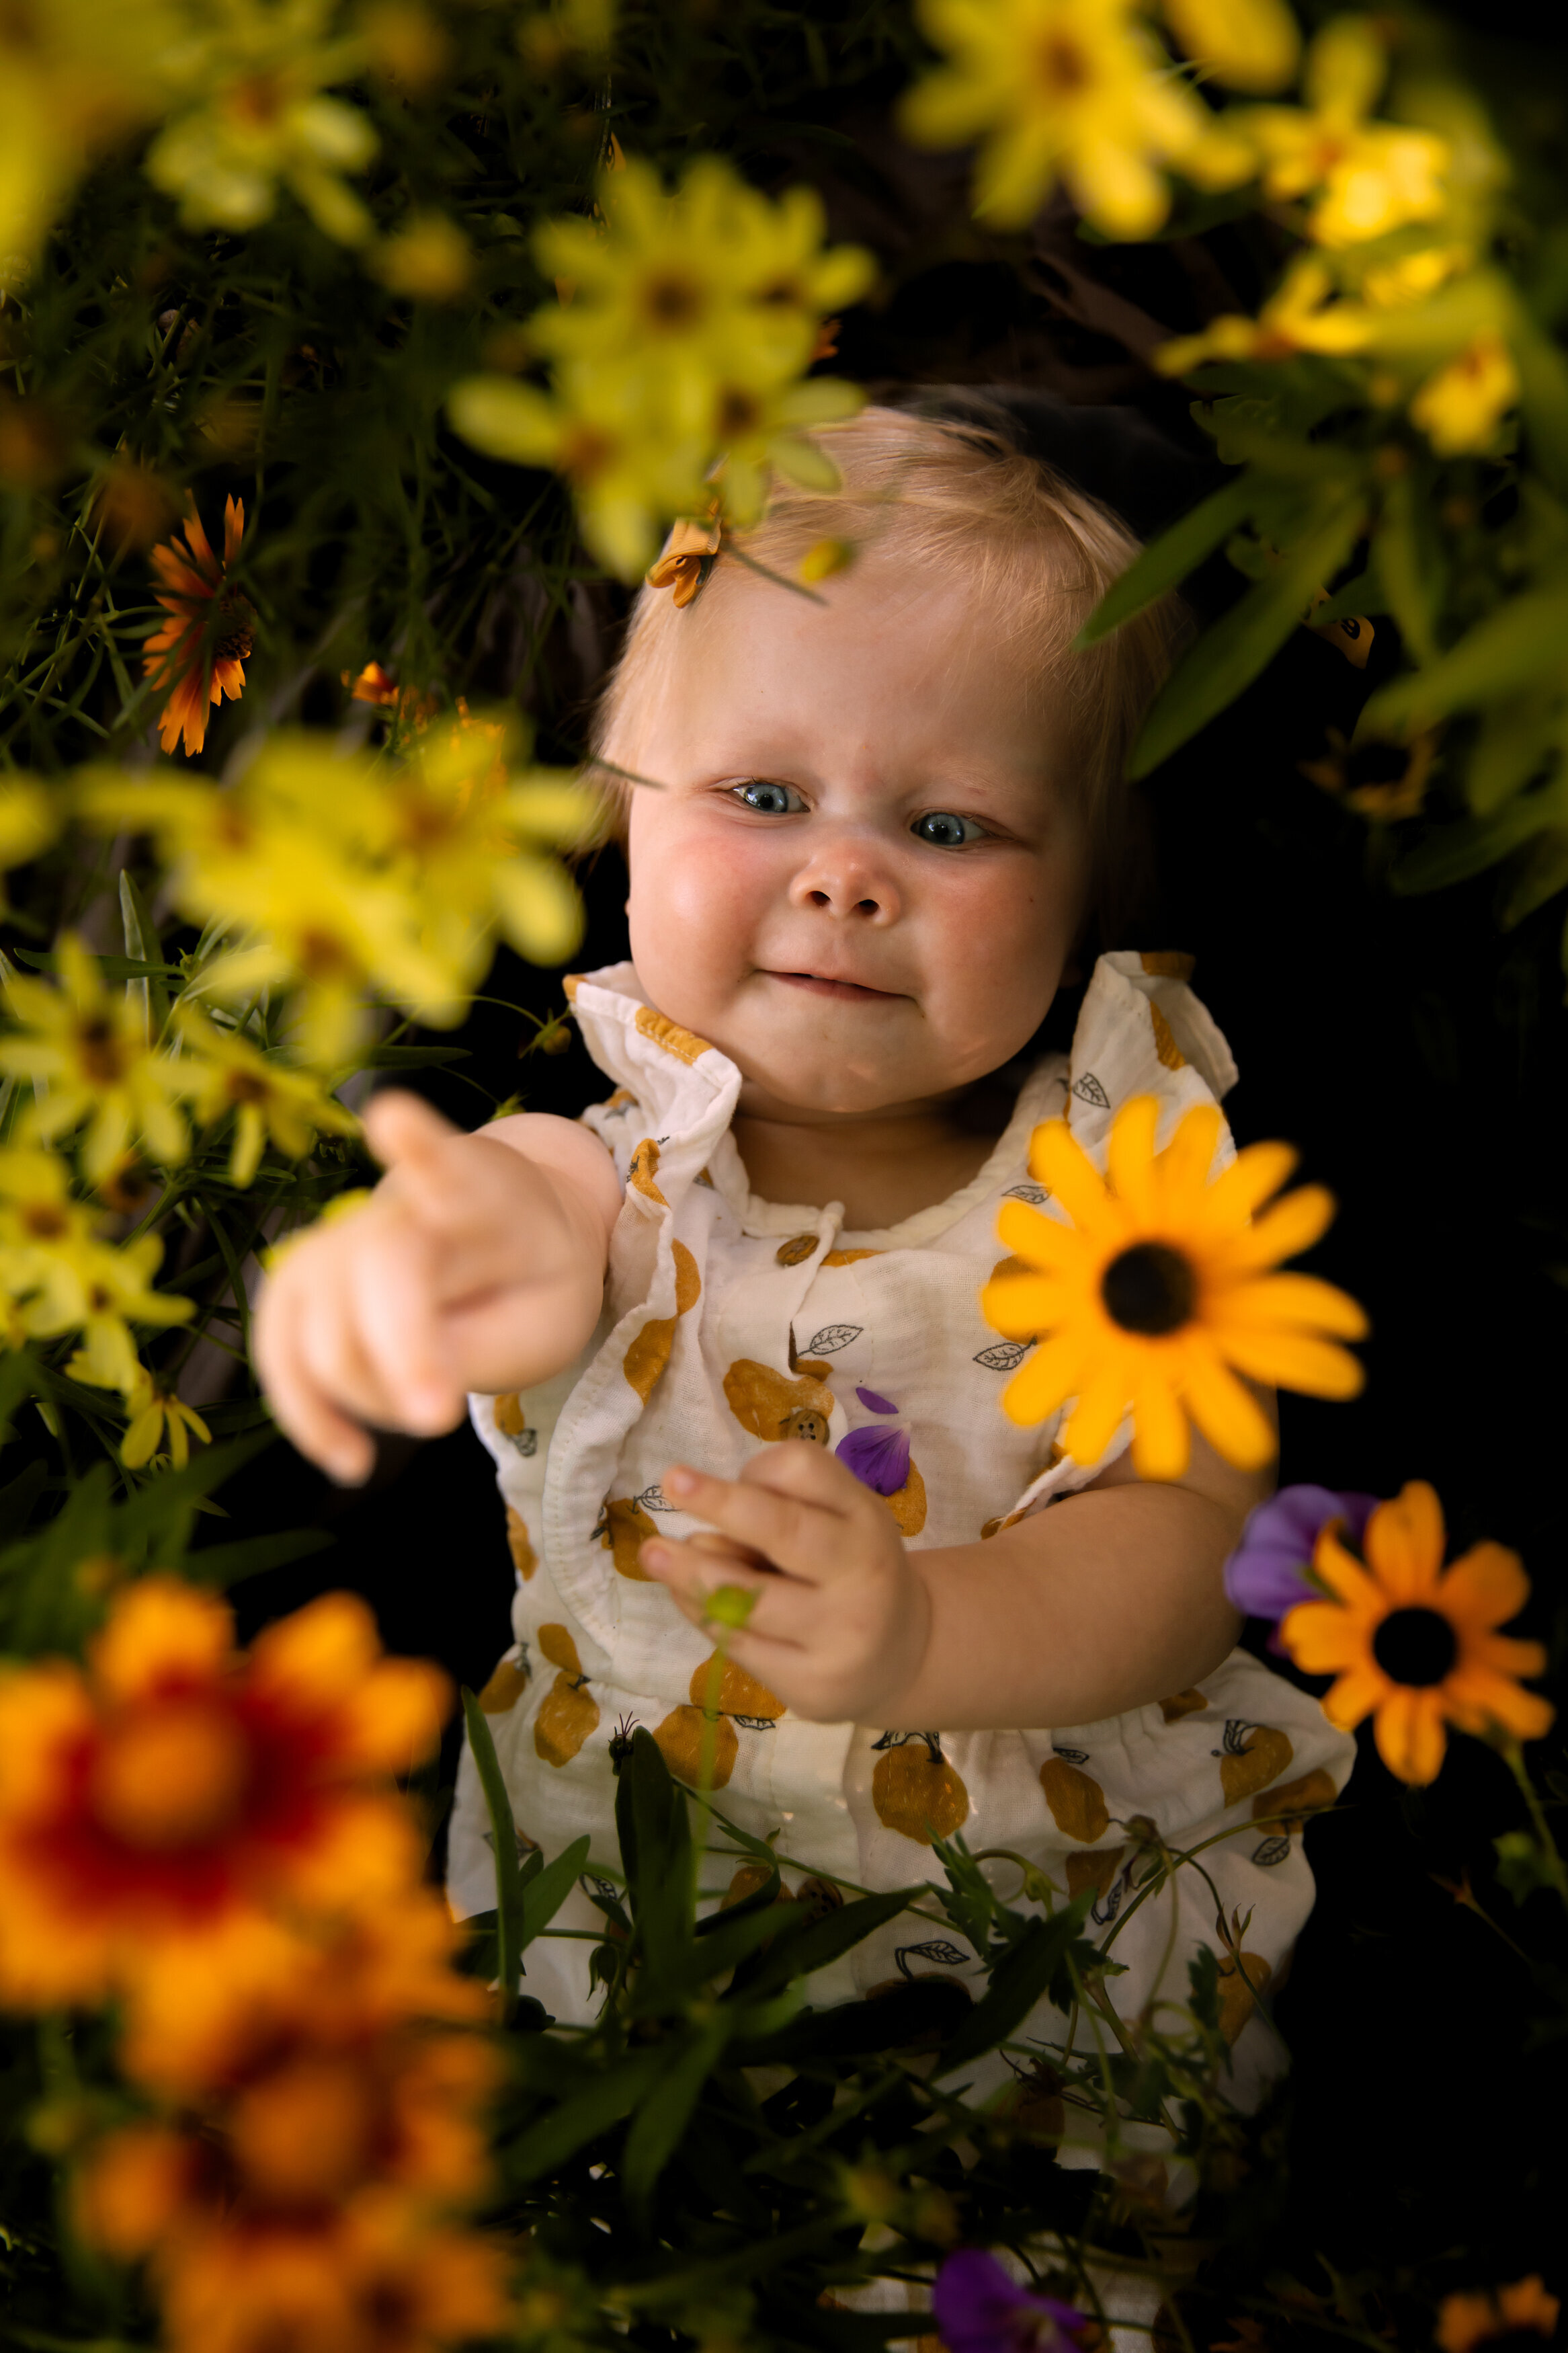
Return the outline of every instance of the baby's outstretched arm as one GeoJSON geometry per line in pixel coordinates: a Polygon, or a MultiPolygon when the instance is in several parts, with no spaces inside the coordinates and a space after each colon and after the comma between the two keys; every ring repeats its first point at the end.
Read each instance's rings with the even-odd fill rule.
{"type": "Polygon", "coordinates": [[[262,1291],[255,1327],[255,1361],[278,1420],[298,1447],[345,1484],[367,1477],[374,1454],[365,1425],[432,1435],[459,1421],[469,1389],[492,1393],[531,1387],[572,1362],[592,1335],[601,1311],[609,1234],[622,1202],[622,1187],[603,1145],[582,1126],[543,1114],[513,1115],[467,1135],[407,1092],[386,1092],[368,1106],[364,1130],[388,1173],[362,1210],[306,1235],[285,1257],[262,1291]]]}
{"type": "Polygon", "coordinates": [[[1193,1462],[1181,1483],[1141,1483],[1123,1456],[1091,1486],[982,1543],[910,1552],[882,1500],[818,1447],[786,1442],[753,1458],[738,1482],[717,1481],[678,1465],[664,1477],[665,1491],[716,1531],[679,1544],[662,1536],[645,1545],[641,1559],[697,1623],[706,1597],[720,1584],[742,1584],[758,1595],[746,1629],[730,1638],[731,1655],[803,1717],[906,1730],[1009,1728],[1093,1723],[1189,1687],[1222,1662],[1241,1625],[1223,1591],[1221,1570],[1248,1510],[1269,1492],[1269,1477],[1233,1471],[1194,1435],[1193,1462]]]}

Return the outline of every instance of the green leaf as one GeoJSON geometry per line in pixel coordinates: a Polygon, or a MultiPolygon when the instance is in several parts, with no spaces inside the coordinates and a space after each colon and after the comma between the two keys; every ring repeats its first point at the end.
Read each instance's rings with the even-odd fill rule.
{"type": "Polygon", "coordinates": [[[1568,632],[1568,581],[1559,580],[1516,596],[1493,610],[1433,665],[1392,681],[1371,699],[1363,713],[1357,735],[1398,734],[1412,728],[1426,726],[1459,710],[1500,701],[1559,672],[1568,632]]]}
{"type": "Polygon", "coordinates": [[[1497,1860],[1497,1876],[1500,1885],[1520,1905],[1538,1890],[1553,1888],[1558,1883],[1550,1860],[1531,1830],[1521,1829],[1502,1834],[1493,1841],[1497,1860]]]}
{"type": "Polygon", "coordinates": [[[581,2147],[632,2111],[651,2088],[668,2063],[666,2049],[656,2044],[632,2052],[554,2106],[552,2112],[520,2135],[504,2156],[509,2175],[521,2181],[531,2180],[561,2166],[581,2147]]]}
{"type": "Polygon", "coordinates": [[[1056,1915],[1033,1921],[1028,1930],[1005,1954],[993,1971],[986,1994],[974,2006],[943,2050],[935,2073],[942,2076],[982,2055],[1015,2031],[1047,1990],[1049,1981],[1076,1942],[1093,1895],[1088,1889],[1056,1915]]]}
{"type": "Polygon", "coordinates": [[[485,1799],[492,1831],[497,1892],[497,1961],[503,2017],[510,2017],[515,2001],[521,1965],[524,1900],[514,1820],[489,1726],[473,1692],[464,1686],[461,1695],[468,1742],[485,1799]]]}
{"type": "Polygon", "coordinates": [[[529,1873],[522,1890],[522,1919],[519,1940],[520,1952],[542,1932],[563,1905],[588,1862],[592,1839],[586,1833],[575,1841],[551,1862],[543,1865],[529,1873]]]}
{"type": "Polygon", "coordinates": [[[190,1554],[186,1566],[188,1575],[203,1583],[226,1588],[246,1578],[335,1546],[336,1537],[324,1530],[302,1528],[201,1546],[190,1554]]]}
{"type": "MultiPolygon", "coordinates": [[[[161,941],[137,883],[128,869],[121,869],[119,890],[127,960],[162,963],[161,941]]],[[[146,976],[126,982],[128,992],[140,1006],[149,1043],[155,1042],[162,1031],[168,1011],[168,994],[161,982],[146,976]]]]}
{"type": "Polygon", "coordinates": [[[624,2188],[634,2208],[645,2210],[660,2173],[686,2130],[706,2083],[719,2059],[733,2024],[733,2014],[721,2010],[700,2026],[641,2102],[626,2139],[622,2167],[624,2188]]]}
{"type": "Polygon", "coordinates": [[[1415,475],[1408,473],[1392,482],[1385,491],[1373,543],[1373,565],[1385,591],[1387,606],[1411,653],[1424,665],[1436,660],[1435,581],[1437,577],[1437,550],[1426,543],[1431,535],[1424,532],[1415,496],[1415,475]]]}
{"type": "Polygon", "coordinates": [[[860,1897],[784,1936],[776,1950],[765,1957],[758,1971],[749,1978],[747,1991],[758,1997],[830,1964],[929,1892],[921,1885],[860,1897]]]}
{"type": "Polygon", "coordinates": [[[1447,887],[1486,870],[1542,831],[1568,828],[1568,788],[1561,777],[1539,790],[1522,795],[1491,816],[1436,828],[1394,865],[1390,875],[1391,887],[1402,895],[1417,895],[1447,887]]]}
{"type": "MultiPolygon", "coordinates": [[[[179,966],[126,955],[101,955],[93,957],[105,982],[150,978],[161,978],[183,983],[184,975],[179,966]]],[[[15,961],[34,970],[51,973],[58,969],[58,958],[53,951],[31,951],[14,946],[9,951],[15,961]]]]}
{"type": "Polygon", "coordinates": [[[1306,615],[1313,592],[1338,571],[1361,532],[1364,512],[1359,501],[1343,501],[1314,532],[1289,550],[1269,578],[1256,585],[1204,633],[1158,695],[1133,749],[1127,774],[1135,780],[1146,776],[1234,702],[1255,679],[1306,615]]]}
{"type": "Polygon", "coordinates": [[[1102,639],[1165,592],[1177,586],[1245,522],[1252,508],[1256,489],[1249,476],[1244,475],[1223,485],[1144,549],[1107,594],[1079,631],[1074,646],[1082,649],[1102,639]]]}

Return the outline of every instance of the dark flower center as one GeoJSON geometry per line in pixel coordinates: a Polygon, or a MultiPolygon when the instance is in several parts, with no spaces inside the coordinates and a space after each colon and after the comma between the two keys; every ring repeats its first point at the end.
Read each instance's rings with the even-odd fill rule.
{"type": "Polygon", "coordinates": [[[112,1086],[120,1083],[123,1070],[122,1055],[111,1024],[105,1016],[90,1016],[78,1029],[79,1056],[84,1074],[92,1082],[101,1086],[112,1086]]]}
{"type": "Polygon", "coordinates": [[[248,600],[232,592],[222,598],[219,608],[226,628],[216,643],[214,649],[216,658],[222,659],[244,659],[249,657],[253,649],[256,614],[248,600]]]}
{"type": "Polygon", "coordinates": [[[1382,1620],[1373,1640],[1373,1656],[1381,1669],[1394,1683],[1414,1688],[1428,1688],[1441,1683],[1452,1669],[1458,1657],[1458,1644],[1450,1621],[1436,1609],[1417,1606],[1394,1609],[1382,1620]]]}
{"type": "Polygon", "coordinates": [[[1049,90],[1056,94],[1068,95],[1086,88],[1093,78],[1089,62],[1083,49],[1069,37],[1057,33],[1042,42],[1037,54],[1040,77],[1049,90]]]}
{"type": "Polygon", "coordinates": [[[1192,1318],[1197,1290],[1191,1263],[1174,1250],[1158,1242],[1143,1242],[1123,1250],[1107,1266],[1101,1280],[1101,1298],[1110,1319],[1125,1330],[1145,1336],[1161,1336],[1174,1331],[1192,1318]]]}
{"type": "Polygon", "coordinates": [[[694,325],[705,308],[702,288],[695,281],[673,271],[654,274],[645,286],[643,298],[646,313],[656,327],[675,331],[694,325]]]}

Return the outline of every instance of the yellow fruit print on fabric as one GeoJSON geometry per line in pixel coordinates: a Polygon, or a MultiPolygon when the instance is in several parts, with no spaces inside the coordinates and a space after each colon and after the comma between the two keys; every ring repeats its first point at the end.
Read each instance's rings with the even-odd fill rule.
{"type": "Polygon", "coordinates": [[[1332,1778],[1323,1768],[1316,1768],[1301,1778],[1275,1787],[1254,1798],[1251,1810],[1253,1820],[1270,1820],[1284,1836],[1300,1833],[1309,1816],[1334,1805],[1339,1792],[1332,1778]]]}
{"type": "Polygon", "coordinates": [[[1142,952],[1140,960],[1142,971],[1148,976],[1177,978],[1184,981],[1189,980],[1194,967],[1194,958],[1184,952],[1142,952]]]}
{"type": "Polygon", "coordinates": [[[588,1693],[574,1638],[563,1625],[550,1623],[539,1627],[537,1640],[542,1655],[559,1670],[551,1691],[542,1702],[534,1724],[534,1747],[542,1760],[556,1767],[563,1767],[575,1757],[600,1721],[600,1709],[588,1693]]]}
{"type": "Polygon", "coordinates": [[[509,1653],[500,1660],[479,1694],[479,1704],[485,1715],[502,1715],[510,1712],[527,1688],[530,1673],[525,1654],[515,1657],[509,1653]]]}
{"type": "Polygon", "coordinates": [[[1220,2031],[1227,2042],[1234,2043],[1256,2009],[1258,1994],[1265,1992],[1273,1972],[1269,1961],[1254,1952],[1225,1953],[1219,1962],[1220,2031]]]}
{"type": "Polygon", "coordinates": [[[1110,1893],[1127,1852],[1125,1844],[1089,1852],[1074,1852],[1066,1856],[1066,1877],[1069,1898],[1075,1898],[1087,1888],[1093,1890],[1097,1901],[1102,1901],[1110,1893]]]}
{"type": "Polygon", "coordinates": [[[638,1032],[689,1065],[710,1049],[710,1042],[675,1023],[650,1007],[639,1007],[636,1018],[636,1027],[638,1032]]]}
{"type": "Polygon", "coordinates": [[[535,1574],[538,1563],[526,1524],[515,1509],[509,1506],[506,1513],[507,1542],[516,1573],[526,1582],[535,1574]]]}
{"type": "Polygon", "coordinates": [[[694,1669],[689,1683],[690,1704],[677,1707],[655,1728],[654,1736],[670,1770],[677,1778],[695,1786],[700,1778],[704,1728],[712,1724],[711,1788],[722,1788],[729,1782],[738,1757],[740,1745],[734,1723],[752,1730],[764,1730],[786,1711],[784,1701],[731,1661],[723,1662],[714,1705],[709,1691],[715,1654],[694,1669]]]}
{"type": "Polygon", "coordinates": [[[936,1732],[904,1733],[889,1731],[874,1745],[881,1753],[872,1774],[872,1801],[882,1825],[921,1845],[930,1846],[933,1835],[947,1839],[962,1827],[969,1813],[968,1792],[961,1777],[944,1757],[936,1732]]]}
{"type": "Polygon", "coordinates": [[[923,1479],[911,1455],[904,1484],[892,1493],[882,1498],[902,1534],[907,1537],[916,1535],[924,1528],[927,1514],[927,1497],[923,1479]]]}
{"type": "Polygon", "coordinates": [[[701,1279],[694,1256],[685,1244],[677,1240],[672,1245],[675,1276],[677,1317],[649,1318],[629,1345],[622,1364],[625,1377],[645,1405],[670,1359],[677,1318],[689,1310],[701,1293],[701,1279]]]}
{"type": "Polygon", "coordinates": [[[1166,1068],[1175,1071],[1186,1066],[1186,1058],[1178,1046],[1169,1022],[1158,1005],[1151,1001],[1149,1008],[1158,1060],[1166,1068]]]}
{"type": "Polygon", "coordinates": [[[769,1442],[797,1439],[826,1445],[828,1441],[828,1423],[834,1406],[834,1396],[823,1382],[809,1375],[792,1379],[752,1359],[740,1359],[731,1365],[722,1380],[725,1398],[735,1419],[752,1434],[769,1442]]]}
{"type": "Polygon", "coordinates": [[[1226,1722],[1222,1747],[1212,1752],[1219,1760],[1224,1803],[1227,1808],[1243,1801],[1277,1780],[1293,1760],[1293,1745],[1284,1731],[1232,1719],[1226,1722]]]}
{"type": "Polygon", "coordinates": [[[510,1438],[521,1436],[526,1427],[526,1417],[518,1393],[504,1393],[495,1397],[492,1402],[492,1419],[498,1434],[510,1438]]]}
{"type": "Polygon", "coordinates": [[[659,1160],[659,1146],[655,1139],[648,1137],[639,1141],[629,1163],[626,1182],[628,1186],[659,1206],[668,1207],[666,1198],[655,1181],[659,1160]]]}
{"type": "Polygon", "coordinates": [[[1054,1820],[1062,1833],[1087,1845],[1098,1841],[1109,1828],[1110,1817],[1100,1785],[1064,1757],[1055,1755],[1046,1759],[1038,1770],[1041,1787],[1054,1820]]]}
{"type": "Polygon", "coordinates": [[[841,1249],[836,1248],[826,1253],[822,1264],[827,1268],[837,1268],[847,1266],[865,1259],[887,1253],[873,1248],[858,1248],[841,1249]]]}
{"type": "Polygon", "coordinates": [[[603,1546],[611,1550],[616,1571],[628,1580],[652,1582],[639,1562],[639,1549],[643,1541],[656,1534],[655,1523],[635,1498],[606,1498],[595,1532],[603,1546]]]}
{"type": "Polygon", "coordinates": [[[1188,1688],[1158,1702],[1164,1722],[1168,1724],[1181,1720],[1190,1714],[1205,1711],[1209,1704],[1204,1694],[1195,1688],[1188,1688]]]}

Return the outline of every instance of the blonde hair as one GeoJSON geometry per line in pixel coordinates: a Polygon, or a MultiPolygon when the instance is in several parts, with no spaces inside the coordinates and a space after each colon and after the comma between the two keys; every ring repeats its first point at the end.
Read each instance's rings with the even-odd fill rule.
{"type": "MultiPolygon", "coordinates": [[[[727,551],[731,544],[754,564],[794,579],[807,551],[836,542],[848,557],[893,557],[910,577],[963,578],[1019,652],[1026,684],[1047,688],[1069,734],[1068,786],[1089,839],[1091,901],[1107,930],[1142,841],[1124,777],[1126,758],[1144,714],[1192,628],[1186,610],[1173,595],[1161,597],[1094,647],[1077,651],[1072,643],[1085,620],[1139,552],[1140,543],[1114,513],[1040,460],[1016,448],[1001,423],[942,420],[873,405],[846,423],[819,428],[813,437],[840,476],[836,490],[815,490],[781,480],[759,524],[726,542],[700,594],[702,601],[731,593],[738,581],[766,593],[768,586],[727,551]]],[[[679,631],[700,627],[700,604],[678,609],[670,590],[643,586],[633,607],[622,652],[599,700],[591,742],[595,756],[613,761],[626,751],[630,712],[662,687],[679,631]]],[[[624,838],[631,782],[606,770],[604,839],[624,838]]]]}

